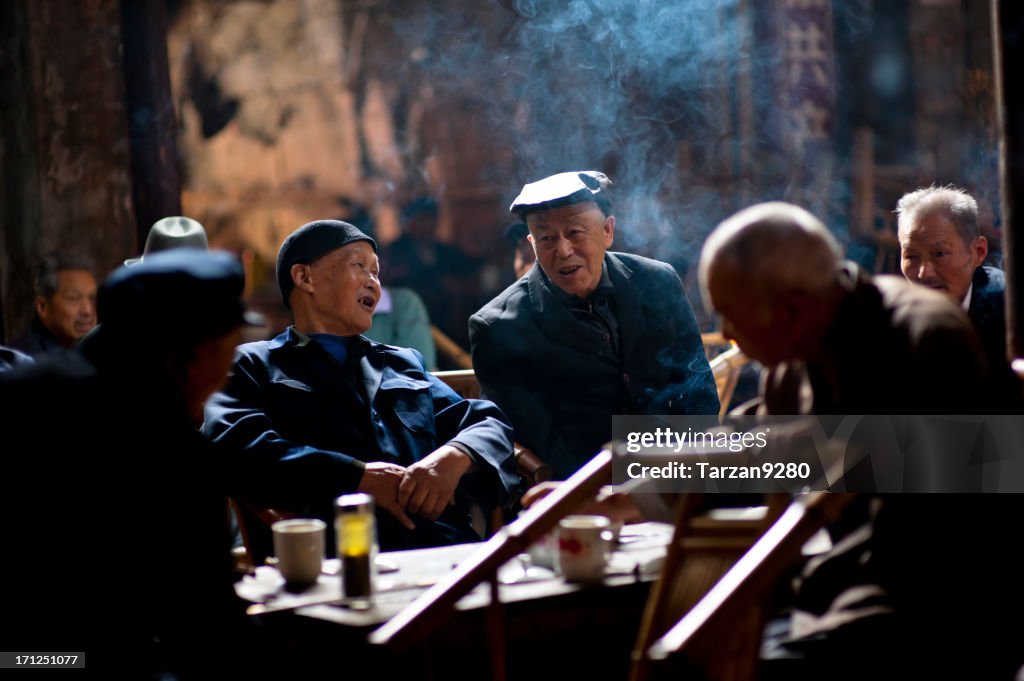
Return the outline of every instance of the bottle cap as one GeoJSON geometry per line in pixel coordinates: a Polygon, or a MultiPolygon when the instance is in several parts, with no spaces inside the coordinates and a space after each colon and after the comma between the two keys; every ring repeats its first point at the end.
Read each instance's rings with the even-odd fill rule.
{"type": "Polygon", "coordinates": [[[337,513],[373,513],[374,507],[373,497],[364,493],[356,493],[339,496],[335,502],[335,509],[337,513]]]}

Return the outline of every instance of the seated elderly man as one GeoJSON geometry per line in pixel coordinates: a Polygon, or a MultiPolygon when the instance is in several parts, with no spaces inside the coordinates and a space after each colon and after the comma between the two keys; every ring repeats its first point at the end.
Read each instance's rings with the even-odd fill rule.
{"type": "Polygon", "coordinates": [[[901,270],[908,280],[945,293],[968,314],[980,336],[991,367],[999,367],[1006,362],[1005,279],[1003,271],[983,264],[988,254],[988,241],[980,234],[977,202],[966,192],[960,188],[931,186],[906,194],[898,201],[898,234],[901,251],[901,270]]]}
{"type": "Polygon", "coordinates": [[[207,402],[204,433],[235,451],[236,495],[255,504],[271,506],[331,521],[335,497],[358,490],[372,495],[378,508],[378,535],[384,550],[439,545],[481,539],[470,525],[468,509],[473,499],[486,507],[505,504],[518,483],[513,454],[511,430],[497,406],[482,400],[464,400],[425,370],[421,356],[413,350],[380,344],[361,336],[370,326],[380,295],[376,242],[353,226],[333,219],[305,224],[285,240],[278,254],[277,276],[284,301],[294,312],[295,324],[275,339],[241,345],[227,389],[207,402]]]}
{"type": "Polygon", "coordinates": [[[471,317],[470,334],[474,366],[486,397],[494,400],[511,419],[517,440],[551,464],[558,480],[570,476],[611,439],[613,414],[717,414],[720,405],[695,318],[676,272],[667,264],[631,254],[609,252],[616,224],[607,190],[610,183],[602,172],[563,172],[525,186],[510,208],[527,224],[538,265],[471,317]]]}
{"type": "Polygon", "coordinates": [[[30,326],[10,344],[15,349],[34,357],[73,348],[97,324],[96,305],[97,286],[91,261],[78,255],[64,253],[44,258],[36,275],[34,309],[34,315],[30,326]]]}

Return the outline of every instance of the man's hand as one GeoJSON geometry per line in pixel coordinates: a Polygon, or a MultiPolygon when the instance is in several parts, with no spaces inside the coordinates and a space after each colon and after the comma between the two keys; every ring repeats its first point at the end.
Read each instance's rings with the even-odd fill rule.
{"type": "Polygon", "coordinates": [[[405,512],[403,503],[398,503],[399,487],[406,473],[406,469],[399,465],[385,462],[366,462],[363,475],[358,486],[358,491],[366,493],[372,496],[377,506],[388,511],[405,527],[410,530],[415,530],[415,525],[405,512]]]}
{"type": "Polygon", "coordinates": [[[430,520],[436,520],[448,504],[452,503],[454,492],[461,478],[469,469],[473,462],[467,454],[456,448],[445,444],[423,459],[406,468],[404,476],[398,489],[398,504],[410,514],[417,514],[430,520]]]}
{"type": "Polygon", "coordinates": [[[524,508],[528,508],[554,491],[558,489],[560,482],[550,482],[539,483],[529,488],[522,496],[520,502],[524,508]]]}

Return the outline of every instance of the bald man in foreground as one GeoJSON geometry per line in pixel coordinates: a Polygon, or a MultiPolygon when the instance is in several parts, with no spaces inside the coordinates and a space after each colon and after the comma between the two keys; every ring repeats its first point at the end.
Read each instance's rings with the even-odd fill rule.
{"type": "MultiPolygon", "coordinates": [[[[805,210],[787,203],[766,203],[749,208],[724,221],[709,237],[702,252],[699,273],[703,295],[723,317],[723,333],[766,367],[760,410],[769,414],[987,414],[992,392],[980,342],[963,310],[945,296],[892,276],[871,276],[842,260],[837,242],[819,220],[805,210]]],[[[897,494],[862,498],[848,509],[844,529],[833,528],[834,551],[807,564],[800,577],[790,637],[809,663],[794,678],[852,677],[925,678],[932,673],[946,677],[1008,678],[1024,660],[1024,651],[1012,642],[1024,640],[1024,625],[993,624],[1006,619],[983,611],[994,606],[1007,616],[1024,606],[1024,593],[1001,531],[1021,535],[1020,495],[897,494]],[[1013,529],[994,527],[991,518],[1012,518],[1013,529]]],[[[961,489],[973,472],[962,469],[946,488],[961,489]]],[[[907,472],[904,483],[915,482],[907,472]]]]}

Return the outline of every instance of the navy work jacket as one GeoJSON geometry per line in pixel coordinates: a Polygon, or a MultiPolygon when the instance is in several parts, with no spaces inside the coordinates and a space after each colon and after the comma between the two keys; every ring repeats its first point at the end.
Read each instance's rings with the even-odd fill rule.
{"type": "Polygon", "coordinates": [[[512,432],[503,413],[490,401],[464,399],[425,369],[421,356],[414,350],[380,344],[361,336],[351,340],[347,360],[341,365],[320,345],[292,327],[274,339],[241,345],[227,387],[207,401],[204,432],[231,451],[233,495],[257,505],[283,509],[332,522],[333,502],[338,495],[355,492],[367,462],[385,461],[408,467],[448,442],[470,452],[476,462],[475,471],[462,477],[454,502],[436,522],[413,516],[416,531],[404,530],[387,512],[378,511],[378,531],[382,550],[449,544],[480,539],[469,523],[469,507],[474,500],[485,509],[508,503],[519,484],[512,447],[512,432]]]}

